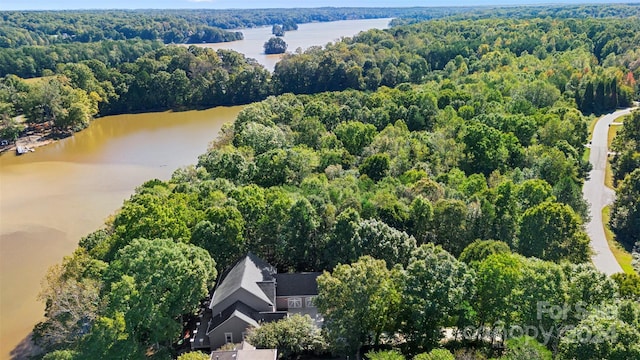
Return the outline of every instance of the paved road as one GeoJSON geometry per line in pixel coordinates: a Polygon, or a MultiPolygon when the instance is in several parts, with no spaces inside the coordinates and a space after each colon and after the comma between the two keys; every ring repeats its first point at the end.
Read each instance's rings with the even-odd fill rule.
{"type": "Polygon", "coordinates": [[[601,212],[602,208],[612,203],[615,198],[615,191],[605,186],[605,171],[607,160],[608,151],[607,142],[609,125],[616,119],[629,113],[633,110],[629,108],[603,116],[599,119],[594,129],[591,145],[591,151],[589,160],[593,167],[589,175],[589,180],[584,183],[583,190],[583,195],[590,206],[590,215],[591,219],[586,227],[594,253],[592,260],[595,266],[601,271],[609,275],[623,271],[616,260],[608,245],[605,235],[601,212]]]}

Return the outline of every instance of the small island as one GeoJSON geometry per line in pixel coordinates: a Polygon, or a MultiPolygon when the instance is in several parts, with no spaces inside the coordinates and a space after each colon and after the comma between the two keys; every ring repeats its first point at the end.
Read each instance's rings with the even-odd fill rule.
{"type": "Polygon", "coordinates": [[[286,31],[293,31],[298,30],[298,25],[294,22],[296,21],[288,20],[281,25],[281,24],[274,24],[272,27],[272,34],[278,37],[282,37],[284,36],[286,31]]]}
{"type": "Polygon", "coordinates": [[[283,27],[281,25],[275,24],[272,27],[272,34],[278,37],[282,37],[285,35],[285,31],[283,27]]]}
{"type": "Polygon", "coordinates": [[[265,41],[264,48],[265,54],[280,54],[285,53],[287,49],[287,45],[285,41],[282,39],[278,37],[271,37],[266,43],[265,41]]]}

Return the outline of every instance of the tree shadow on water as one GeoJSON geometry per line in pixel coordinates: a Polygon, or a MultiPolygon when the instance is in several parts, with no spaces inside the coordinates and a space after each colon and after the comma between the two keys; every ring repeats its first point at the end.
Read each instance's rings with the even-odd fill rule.
{"type": "Polygon", "coordinates": [[[32,334],[31,332],[23,338],[10,353],[10,360],[23,360],[30,359],[36,355],[41,354],[42,350],[32,342],[32,334]]]}

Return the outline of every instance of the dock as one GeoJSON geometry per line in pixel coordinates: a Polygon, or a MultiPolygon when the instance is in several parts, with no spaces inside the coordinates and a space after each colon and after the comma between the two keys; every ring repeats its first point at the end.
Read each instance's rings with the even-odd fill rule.
{"type": "Polygon", "coordinates": [[[21,155],[26,153],[36,151],[24,145],[17,145],[16,148],[16,153],[17,155],[21,155]]]}

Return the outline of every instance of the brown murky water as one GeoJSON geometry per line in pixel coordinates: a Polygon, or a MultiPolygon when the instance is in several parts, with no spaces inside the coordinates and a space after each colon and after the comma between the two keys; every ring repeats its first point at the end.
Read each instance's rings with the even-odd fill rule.
{"type": "MultiPolygon", "coordinates": [[[[175,169],[196,162],[196,157],[205,151],[209,142],[215,137],[222,124],[234,120],[241,107],[234,107],[174,113],[170,112],[107,117],[94,121],[89,128],[71,137],[19,157],[12,154],[0,155],[0,360],[8,359],[19,354],[31,329],[42,318],[44,305],[36,300],[41,280],[49,267],[73,251],[81,237],[99,228],[104,222],[141,183],[152,178],[168,179],[175,169]]],[[[388,27],[389,19],[374,19],[305,24],[301,24],[298,31],[287,32],[284,38],[291,50],[324,44],[368,29],[388,27]]],[[[270,28],[244,29],[245,40],[230,43],[205,45],[217,48],[233,49],[257,60],[271,71],[281,55],[263,55],[263,43],[271,37],[270,28]]]]}
{"type": "Polygon", "coordinates": [[[35,299],[40,288],[40,282],[48,267],[58,262],[73,251],[81,237],[101,226],[106,218],[128,198],[136,187],[145,181],[153,178],[168,179],[175,169],[195,162],[198,155],[205,151],[209,142],[215,137],[223,123],[233,121],[242,107],[229,107],[199,111],[154,113],[106,117],[97,120],[87,129],[71,137],[19,157],[8,153],[0,156],[0,338],[3,358],[7,358],[16,345],[23,340],[43,315],[43,305],[35,299]]]}

